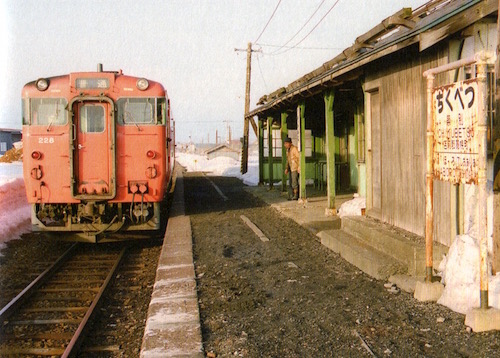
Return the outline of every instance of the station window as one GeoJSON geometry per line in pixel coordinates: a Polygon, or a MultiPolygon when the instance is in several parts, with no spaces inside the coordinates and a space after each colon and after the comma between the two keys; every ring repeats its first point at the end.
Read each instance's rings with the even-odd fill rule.
{"type": "Polygon", "coordinates": [[[33,98],[30,100],[31,110],[30,123],[33,125],[41,125],[50,126],[65,125],[67,122],[67,101],[62,98],[33,98]]]}
{"type": "Polygon", "coordinates": [[[100,133],[104,132],[105,122],[104,107],[100,105],[83,105],[80,110],[80,129],[81,133],[100,133]]]}
{"type": "MultiPolygon", "coordinates": [[[[273,158],[277,158],[282,156],[282,148],[281,133],[280,129],[272,129],[272,152],[273,158]]],[[[268,157],[269,153],[269,145],[267,129],[265,129],[263,135],[264,133],[264,151],[263,153],[264,157],[268,157]]]]}
{"type": "MultiPolygon", "coordinates": [[[[282,155],[282,147],[283,143],[281,137],[281,129],[277,128],[272,130],[272,148],[273,158],[280,158],[282,155]]],[[[312,131],[305,129],[305,157],[312,157],[313,145],[312,131]]],[[[268,158],[269,148],[267,130],[265,129],[263,133],[263,156],[268,158]]],[[[288,137],[292,139],[292,143],[297,147],[299,146],[298,135],[298,130],[288,130],[288,137]]]]}

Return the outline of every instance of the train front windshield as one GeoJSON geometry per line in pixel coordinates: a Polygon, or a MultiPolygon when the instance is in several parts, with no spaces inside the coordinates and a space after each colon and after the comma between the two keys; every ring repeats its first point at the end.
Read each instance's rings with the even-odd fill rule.
{"type": "Polygon", "coordinates": [[[122,98],[117,101],[118,113],[118,123],[124,125],[161,125],[166,123],[166,102],[165,98],[122,98]]]}
{"type": "Polygon", "coordinates": [[[23,100],[23,124],[47,126],[54,126],[67,124],[68,117],[67,102],[65,98],[30,98],[32,99],[23,100]]]}

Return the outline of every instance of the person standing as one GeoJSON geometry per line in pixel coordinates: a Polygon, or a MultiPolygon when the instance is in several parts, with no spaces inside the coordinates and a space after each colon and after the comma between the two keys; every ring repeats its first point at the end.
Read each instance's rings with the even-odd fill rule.
{"type": "Polygon", "coordinates": [[[287,137],[284,141],[284,145],[287,151],[287,166],[285,170],[285,175],[289,175],[289,182],[293,192],[293,197],[290,199],[298,200],[299,196],[299,186],[300,162],[300,155],[297,147],[293,145],[291,138],[287,137]]]}

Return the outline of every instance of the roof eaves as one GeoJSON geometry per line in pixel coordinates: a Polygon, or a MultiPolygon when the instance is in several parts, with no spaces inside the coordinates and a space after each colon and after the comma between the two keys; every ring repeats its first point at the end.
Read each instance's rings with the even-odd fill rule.
{"type": "MultiPolygon", "coordinates": [[[[245,117],[252,117],[265,112],[274,107],[278,104],[290,99],[301,93],[305,89],[311,90],[315,86],[330,82],[334,83],[335,78],[362,65],[363,65],[394,51],[383,51],[389,49],[399,50],[419,41],[418,36],[422,33],[477,4],[484,0],[461,0],[449,3],[448,1],[434,2],[435,9],[424,17],[417,22],[413,28],[409,28],[403,25],[397,27],[398,31],[392,29],[392,33],[388,37],[386,33],[371,49],[366,48],[365,52],[357,52],[355,56],[351,50],[351,58],[346,57],[350,48],[345,50],[333,59],[325,63],[317,69],[303,76],[286,87],[286,90],[274,98],[270,95],[261,97],[261,99],[266,98],[271,100],[250,112],[245,117]],[[300,83],[300,80],[308,77],[316,73],[316,75],[300,83]],[[405,43],[405,46],[396,46],[400,43],[405,43]],[[384,55],[375,56],[382,52],[384,55]]],[[[419,12],[419,17],[423,14],[419,12]]],[[[428,7],[426,11],[430,11],[428,7]]],[[[362,38],[363,35],[357,38],[362,38]]]]}

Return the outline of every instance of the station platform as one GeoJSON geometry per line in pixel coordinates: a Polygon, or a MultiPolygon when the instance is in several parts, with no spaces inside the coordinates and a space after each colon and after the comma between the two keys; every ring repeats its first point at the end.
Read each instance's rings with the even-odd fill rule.
{"type": "Polygon", "coordinates": [[[184,200],[184,187],[181,167],[177,167],[175,181],[172,188],[174,195],[156,274],[156,278],[148,311],[146,325],[140,355],[143,358],[189,357],[196,358],[205,356],[203,351],[200,319],[196,286],[192,247],[192,235],[190,217],[185,215],[184,200]]]}
{"type": "MultiPolygon", "coordinates": [[[[248,193],[258,197],[281,213],[309,230],[316,235],[323,245],[335,252],[367,274],[379,280],[388,280],[407,292],[414,292],[417,281],[424,281],[425,273],[425,238],[365,216],[339,217],[327,210],[327,197],[313,188],[307,188],[308,198],[305,202],[288,201],[286,193],[281,192],[280,186],[270,190],[268,186],[245,187],[248,193]]],[[[434,267],[438,267],[443,255],[447,253],[448,247],[434,242],[433,251],[434,267]]],[[[353,198],[352,194],[336,196],[335,202],[337,209],[345,202],[353,198]]]]}
{"type": "MultiPolygon", "coordinates": [[[[304,201],[288,201],[286,193],[281,192],[280,188],[270,189],[264,185],[254,187],[244,187],[247,192],[259,198],[286,217],[290,218],[313,233],[323,245],[337,253],[346,260],[374,278],[392,282],[405,291],[414,292],[417,281],[423,281],[425,266],[425,243],[423,238],[364,216],[346,217],[340,218],[327,209],[327,199],[321,191],[308,190],[308,199],[304,201]]],[[[140,354],[142,358],[163,357],[204,357],[193,257],[191,224],[189,216],[185,216],[184,203],[184,189],[182,171],[177,169],[174,195],[163,245],[161,252],[140,354]]],[[[436,268],[448,248],[435,243],[434,248],[434,262],[436,268]]],[[[336,196],[336,207],[353,198],[352,194],[336,196]]]]}

